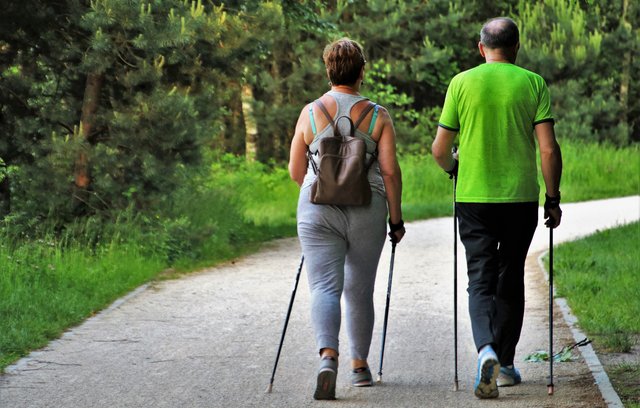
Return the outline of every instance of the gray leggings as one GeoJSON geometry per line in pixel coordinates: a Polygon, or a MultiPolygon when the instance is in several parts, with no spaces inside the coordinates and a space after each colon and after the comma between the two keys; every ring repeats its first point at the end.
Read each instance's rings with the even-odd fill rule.
{"type": "Polygon", "coordinates": [[[387,211],[386,198],[373,190],[371,205],[361,207],[349,207],[312,204],[309,200],[310,187],[303,187],[300,192],[297,211],[297,228],[304,256],[311,294],[311,317],[318,349],[327,348],[339,350],[339,333],[341,321],[341,296],[344,292],[346,315],[346,325],[352,359],[367,359],[371,341],[374,322],[373,294],[377,267],[386,236],[386,221],[387,211]]]}

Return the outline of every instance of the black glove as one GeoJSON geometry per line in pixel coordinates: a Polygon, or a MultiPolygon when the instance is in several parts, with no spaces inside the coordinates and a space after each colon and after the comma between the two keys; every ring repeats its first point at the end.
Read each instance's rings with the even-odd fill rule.
{"type": "Polygon", "coordinates": [[[548,227],[556,223],[551,214],[548,210],[559,208],[561,199],[561,195],[559,191],[557,197],[550,197],[545,192],[544,214],[544,218],[550,218],[545,223],[548,227]]]}
{"type": "Polygon", "coordinates": [[[395,232],[399,231],[404,229],[404,223],[402,219],[396,224],[393,224],[389,218],[388,222],[390,230],[391,231],[387,234],[390,238],[392,243],[397,243],[397,237],[395,236],[395,232]]]}
{"type": "Polygon", "coordinates": [[[455,163],[453,168],[450,170],[446,171],[447,174],[449,174],[449,179],[457,178],[458,172],[459,163],[457,159],[454,159],[455,163]]]}

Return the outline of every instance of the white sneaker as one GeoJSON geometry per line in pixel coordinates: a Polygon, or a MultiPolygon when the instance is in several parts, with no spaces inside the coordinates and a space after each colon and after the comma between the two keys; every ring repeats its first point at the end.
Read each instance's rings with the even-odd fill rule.
{"type": "Polygon", "coordinates": [[[511,368],[507,367],[501,367],[497,380],[497,387],[513,386],[521,383],[521,376],[519,370],[512,366],[511,368]]]}

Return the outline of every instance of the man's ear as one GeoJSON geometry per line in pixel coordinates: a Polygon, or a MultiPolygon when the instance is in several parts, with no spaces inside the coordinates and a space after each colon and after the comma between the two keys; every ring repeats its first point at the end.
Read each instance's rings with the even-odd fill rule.
{"type": "Polygon", "coordinates": [[[519,41],[512,49],[512,60],[511,62],[515,64],[520,46],[520,45],[519,41]]]}
{"type": "Polygon", "coordinates": [[[478,42],[478,47],[480,55],[484,58],[485,58],[484,44],[483,46],[482,42],[478,42]]]}

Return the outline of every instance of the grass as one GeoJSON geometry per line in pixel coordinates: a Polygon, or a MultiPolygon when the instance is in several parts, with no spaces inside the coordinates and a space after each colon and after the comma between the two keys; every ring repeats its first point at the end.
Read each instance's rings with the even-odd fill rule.
{"type": "MultiPolygon", "coordinates": [[[[561,187],[563,202],[577,202],[589,200],[640,194],[640,143],[621,149],[608,144],[594,144],[564,141],[560,140],[563,158],[563,173],[561,187]]],[[[539,184],[543,185],[541,176],[539,184]]],[[[545,197],[542,190],[541,198],[545,197]]]]}
{"type": "Polygon", "coordinates": [[[59,243],[42,241],[23,245],[13,251],[3,244],[0,247],[0,368],[4,367],[30,350],[44,346],[50,340],[57,337],[68,327],[76,325],[124,294],[150,279],[163,268],[162,262],[141,253],[136,245],[114,245],[99,248],[93,253],[86,248],[72,247],[63,249],[59,243]]]}
{"type": "MultiPolygon", "coordinates": [[[[640,242],[640,221],[620,227],[599,232],[581,240],[559,245],[554,253],[554,277],[558,296],[566,297],[573,312],[578,318],[579,324],[593,341],[597,352],[608,352],[625,353],[631,351],[640,335],[640,296],[640,282],[637,277],[640,260],[638,249],[640,242]]],[[[605,368],[616,391],[626,407],[640,408],[640,364],[634,363],[605,368]]]]}
{"type": "MultiPolygon", "coordinates": [[[[557,295],[566,298],[580,325],[592,340],[598,353],[626,353],[631,351],[640,335],[640,296],[640,282],[637,277],[640,260],[638,249],[640,242],[640,221],[616,228],[602,231],[580,240],[559,245],[554,252],[554,277],[557,295]]],[[[626,407],[640,408],[640,363],[631,364],[626,363],[615,366],[605,366],[613,386],[626,407]]]]}
{"type": "Polygon", "coordinates": [[[571,308],[578,318],[581,326],[589,335],[599,339],[600,346],[607,350],[622,352],[629,351],[633,344],[634,335],[640,334],[640,295],[640,283],[637,276],[640,259],[638,248],[640,241],[640,223],[636,222],[619,228],[603,231],[581,240],[559,245],[555,253],[554,278],[556,282],[556,289],[559,296],[566,297],[571,308]]]}
{"type": "Polygon", "coordinates": [[[624,364],[621,364],[608,370],[609,376],[618,394],[626,408],[640,408],[640,363],[628,363],[624,364]]]}
{"type": "Polygon", "coordinates": [[[431,156],[426,157],[411,156],[400,158],[403,179],[403,195],[402,199],[403,217],[406,221],[444,216],[452,214],[452,192],[453,183],[443,171],[437,165],[431,156]]]}
{"type": "MultiPolygon", "coordinates": [[[[106,226],[90,218],[67,234],[67,239],[26,239],[19,242],[0,229],[0,372],[10,363],[56,338],[64,331],[109,305],[114,300],[143,283],[153,279],[173,276],[221,262],[254,250],[263,242],[280,237],[295,235],[298,188],[290,179],[284,166],[269,166],[258,163],[246,163],[241,159],[229,156],[216,159],[207,174],[194,176],[192,182],[176,192],[169,205],[156,214],[121,214],[115,224],[106,226]],[[168,268],[178,271],[173,274],[161,273],[168,268]]],[[[565,162],[565,175],[562,189],[564,202],[638,194],[638,146],[618,150],[609,146],[563,143],[565,162]]],[[[452,183],[429,156],[407,156],[400,159],[403,175],[403,206],[405,221],[451,215],[452,183]]]]}

